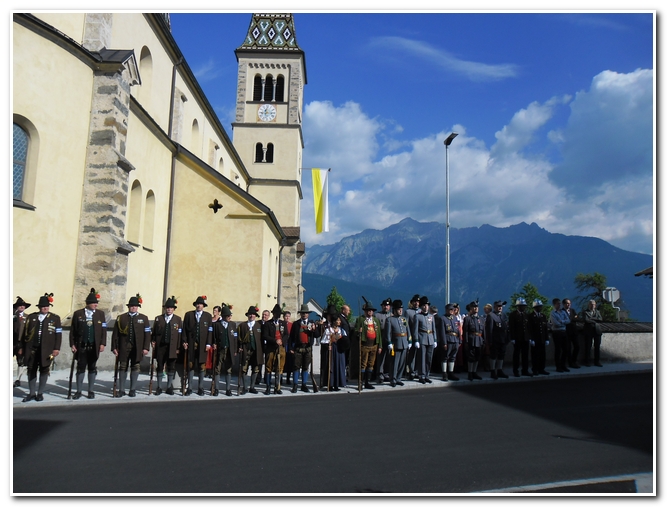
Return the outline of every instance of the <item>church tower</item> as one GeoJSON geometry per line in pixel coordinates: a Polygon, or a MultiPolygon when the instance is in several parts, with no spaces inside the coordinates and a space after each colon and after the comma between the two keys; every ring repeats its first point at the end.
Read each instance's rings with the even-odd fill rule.
{"type": "Polygon", "coordinates": [[[248,192],[269,207],[274,213],[287,237],[281,247],[278,288],[278,301],[294,313],[302,302],[300,295],[302,273],[301,258],[305,252],[305,245],[300,242],[300,214],[303,137],[302,127],[303,93],[306,80],[305,55],[297,43],[293,17],[289,14],[254,14],[244,42],[235,52],[238,63],[238,75],[236,115],[233,125],[233,142],[249,173],[248,192]]]}

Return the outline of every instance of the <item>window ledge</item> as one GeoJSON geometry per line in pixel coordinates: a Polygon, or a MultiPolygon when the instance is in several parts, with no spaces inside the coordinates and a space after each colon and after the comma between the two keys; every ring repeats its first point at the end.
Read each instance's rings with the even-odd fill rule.
{"type": "Polygon", "coordinates": [[[36,207],[24,202],[24,201],[17,199],[13,199],[13,207],[15,207],[33,211],[37,208],[36,207]]]}

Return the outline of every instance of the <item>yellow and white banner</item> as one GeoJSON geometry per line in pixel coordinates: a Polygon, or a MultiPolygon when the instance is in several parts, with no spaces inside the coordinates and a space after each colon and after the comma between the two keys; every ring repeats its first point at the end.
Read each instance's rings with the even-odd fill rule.
{"type": "Polygon", "coordinates": [[[328,179],[329,169],[323,169],[313,168],[312,171],[313,193],[315,215],[316,233],[329,232],[328,188],[328,179]]]}

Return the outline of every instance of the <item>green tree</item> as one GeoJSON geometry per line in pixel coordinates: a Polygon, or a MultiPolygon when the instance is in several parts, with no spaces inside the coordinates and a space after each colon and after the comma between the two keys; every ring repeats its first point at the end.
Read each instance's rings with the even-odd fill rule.
{"type": "Polygon", "coordinates": [[[580,309],[584,310],[588,308],[588,301],[595,300],[597,304],[597,308],[601,315],[604,321],[614,322],[618,320],[617,316],[617,312],[610,303],[605,300],[602,293],[607,286],[607,280],[606,276],[597,272],[589,274],[578,273],[575,277],[574,281],[576,289],[581,295],[576,301],[580,309]]]}
{"type": "Polygon", "coordinates": [[[539,293],[538,288],[528,281],[522,288],[521,292],[513,294],[510,307],[510,312],[516,309],[515,301],[521,297],[525,299],[527,304],[527,312],[532,312],[532,305],[535,300],[540,300],[543,304],[542,313],[548,317],[553,309],[548,299],[539,293]]]}
{"type": "MultiPolygon", "coordinates": [[[[326,298],[327,306],[331,305],[335,306],[336,309],[339,313],[342,307],[342,306],[347,304],[345,300],[342,295],[338,292],[336,286],[333,286],[332,290],[326,298]]],[[[353,317],[352,312],[348,318],[351,322],[353,317]]]]}

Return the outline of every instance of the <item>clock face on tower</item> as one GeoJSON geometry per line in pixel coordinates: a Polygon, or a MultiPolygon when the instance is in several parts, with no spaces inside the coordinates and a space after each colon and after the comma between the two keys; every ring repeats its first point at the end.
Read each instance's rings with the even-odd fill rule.
{"type": "Polygon", "coordinates": [[[276,117],[276,109],[273,105],[269,104],[264,104],[259,107],[257,114],[260,120],[264,122],[268,122],[274,120],[276,117]]]}

